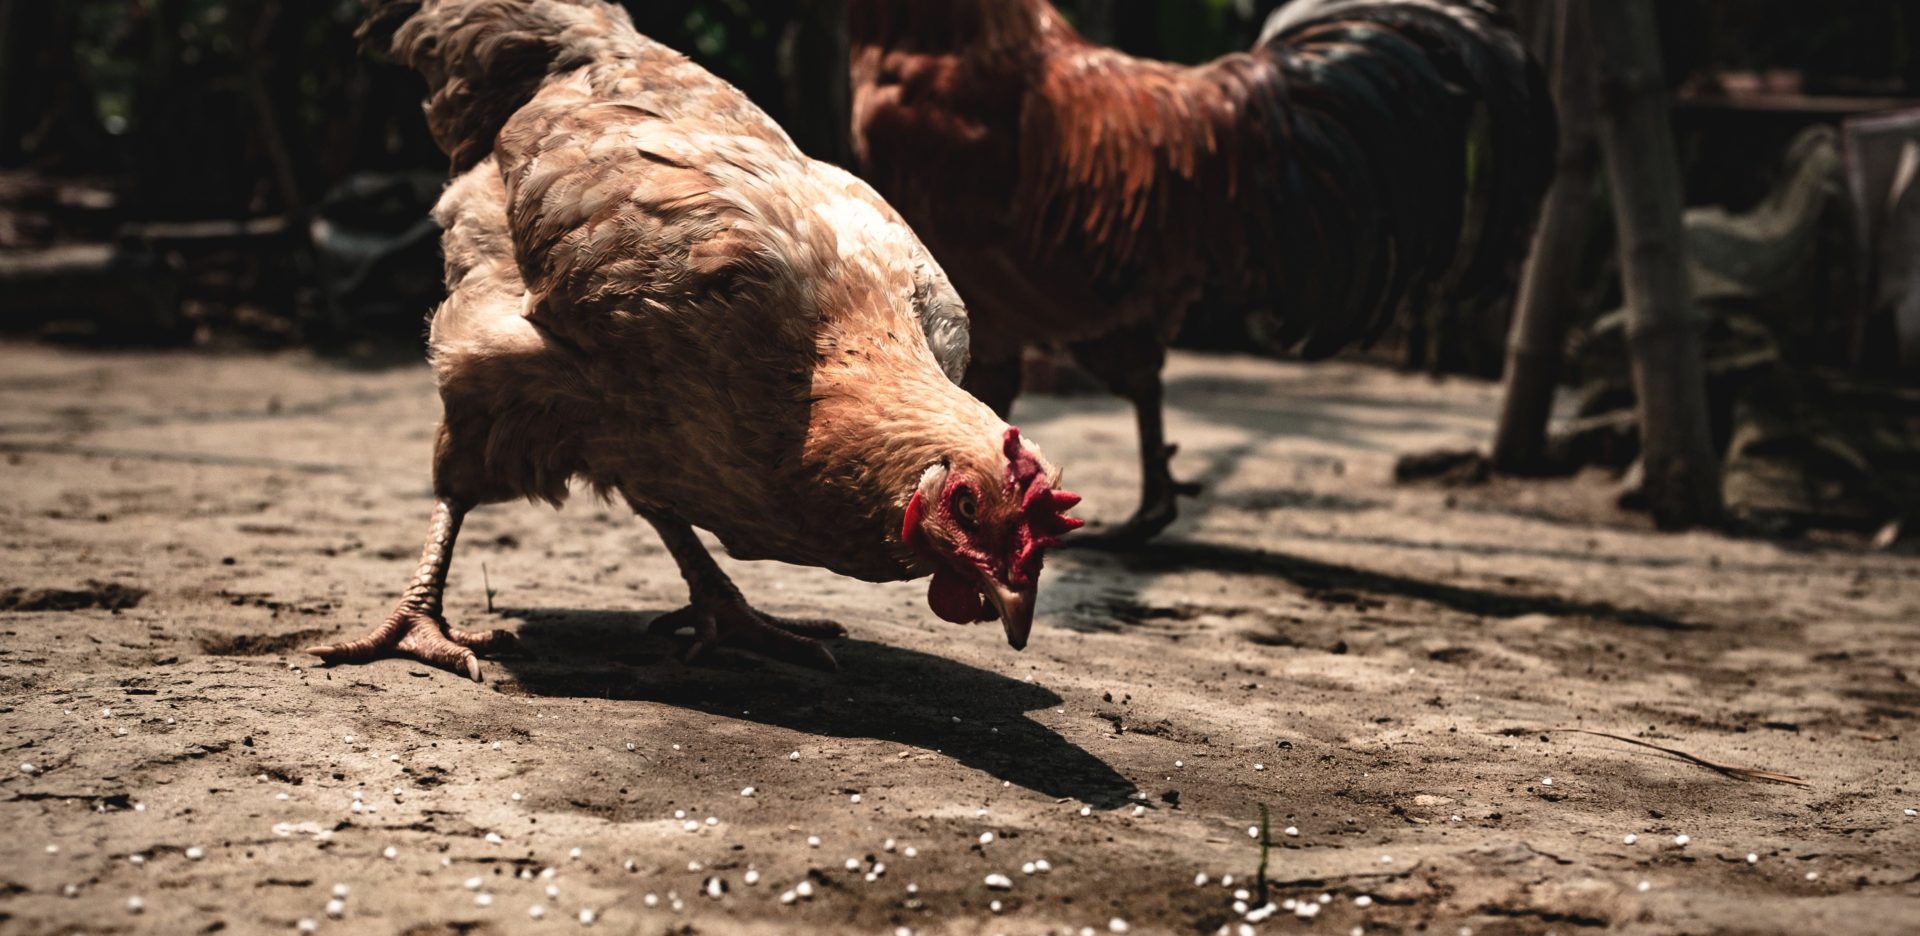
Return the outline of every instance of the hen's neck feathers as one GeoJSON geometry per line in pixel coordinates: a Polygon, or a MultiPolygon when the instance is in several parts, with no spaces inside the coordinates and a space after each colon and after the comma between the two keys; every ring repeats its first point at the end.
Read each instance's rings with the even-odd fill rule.
{"type": "Polygon", "coordinates": [[[838,529],[881,529],[900,562],[918,571],[922,560],[899,539],[904,509],[926,469],[939,462],[970,470],[981,477],[996,478],[1004,475],[1004,458],[999,450],[1008,426],[986,406],[954,384],[937,368],[918,331],[904,327],[865,327],[876,323],[857,321],[835,326],[822,336],[812,382],[813,407],[803,472],[828,495],[822,501],[834,514],[838,529]]]}

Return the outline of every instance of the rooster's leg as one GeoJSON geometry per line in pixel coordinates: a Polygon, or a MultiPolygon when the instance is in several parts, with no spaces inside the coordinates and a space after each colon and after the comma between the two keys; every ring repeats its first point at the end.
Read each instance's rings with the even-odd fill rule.
{"type": "Polygon", "coordinates": [[[511,643],[512,635],[505,631],[466,632],[448,627],[442,613],[442,598],[454,545],[467,505],[443,496],[436,501],[429,536],[416,574],[399,603],[383,624],[362,638],[346,643],[311,647],[308,651],[330,664],[367,661],[391,655],[407,656],[469,676],[476,681],[482,679],[477,653],[503,648],[511,643]]]}
{"type": "Polygon", "coordinates": [[[650,627],[655,633],[667,633],[689,625],[695,632],[695,643],[688,653],[689,660],[716,646],[731,647],[800,665],[834,672],[838,667],[832,655],[816,638],[845,637],[845,629],[833,621],[787,619],[761,612],[751,607],[701,543],[691,526],[677,517],[636,507],[636,511],[653,524],[679,567],[691,593],[691,605],[657,619],[650,627]]]}
{"type": "Polygon", "coordinates": [[[991,360],[976,357],[969,365],[962,384],[964,389],[989,407],[1003,420],[1010,418],[1012,405],[1021,392],[1024,374],[1024,362],[1022,356],[1017,353],[1010,358],[991,360]]]}
{"type": "Polygon", "coordinates": [[[1162,383],[1160,375],[1166,352],[1152,334],[1134,331],[1073,348],[1075,359],[1107,385],[1112,392],[1130,401],[1135,409],[1142,477],[1141,503],[1133,516],[1115,529],[1076,533],[1068,543],[1093,548],[1127,548],[1142,544],[1168,527],[1178,517],[1177,497],[1199,495],[1200,485],[1176,481],[1171,472],[1171,461],[1178,448],[1165,440],[1162,383]]]}

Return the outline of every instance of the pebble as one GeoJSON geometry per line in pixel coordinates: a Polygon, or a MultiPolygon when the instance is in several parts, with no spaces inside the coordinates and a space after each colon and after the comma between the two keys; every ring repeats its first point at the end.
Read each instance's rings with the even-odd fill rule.
{"type": "Polygon", "coordinates": [[[494,901],[493,895],[486,893],[480,893],[475,896],[475,905],[481,907],[489,907],[494,901]]]}
{"type": "Polygon", "coordinates": [[[1819,878],[1819,872],[1815,871],[1810,871],[1805,874],[1805,879],[1809,881],[1817,881],[1819,878]]]}
{"type": "Polygon", "coordinates": [[[1258,839],[1260,834],[1259,826],[1249,826],[1246,831],[1248,836],[1251,838],[1258,839]]]}
{"type": "Polygon", "coordinates": [[[56,844],[48,844],[45,848],[46,854],[51,855],[57,855],[60,851],[60,846],[56,844]]]}
{"type": "Polygon", "coordinates": [[[850,802],[854,804],[859,804],[861,801],[861,794],[855,793],[850,795],[850,802]]]}
{"type": "Polygon", "coordinates": [[[187,848],[184,854],[186,858],[193,861],[197,861],[201,860],[205,857],[206,853],[204,848],[197,846],[187,848]]]}
{"type": "Polygon", "coordinates": [[[743,797],[753,797],[757,791],[755,787],[751,786],[747,786],[742,788],[739,795],[743,797]]]}
{"type": "Polygon", "coordinates": [[[798,761],[800,758],[800,754],[797,750],[791,752],[788,756],[789,761],[798,761]]]}
{"type": "Polygon", "coordinates": [[[1115,916],[1108,921],[1108,931],[1117,934],[1123,934],[1129,932],[1130,927],[1126,920],[1115,916]]]}
{"type": "Polygon", "coordinates": [[[1644,893],[1650,891],[1652,885],[1651,885],[1650,881],[1643,880],[1638,883],[1637,888],[1638,891],[1644,893]]]}
{"type": "Polygon", "coordinates": [[[1544,777],[1541,781],[1542,786],[1552,786],[1554,782],[1553,778],[1549,777],[1544,777]]]}
{"type": "Polygon", "coordinates": [[[537,904],[529,906],[528,914],[531,919],[538,920],[543,919],[546,914],[546,909],[543,905],[537,904]]]}
{"type": "Polygon", "coordinates": [[[1637,841],[1637,835],[1630,833],[1624,836],[1623,839],[1624,844],[1629,845],[1634,845],[1637,841]]]}
{"type": "Polygon", "coordinates": [[[1757,853],[1749,853],[1746,858],[1747,863],[1751,865],[1757,864],[1759,860],[1757,853]]]}
{"type": "Polygon", "coordinates": [[[1086,817],[1091,815],[1091,810],[1090,806],[1083,806],[1079,811],[1080,816],[1086,817]]]}
{"type": "Polygon", "coordinates": [[[311,918],[302,918],[296,924],[297,931],[304,933],[314,933],[318,931],[318,925],[317,921],[311,918]]]}
{"type": "Polygon", "coordinates": [[[807,839],[808,846],[812,848],[819,848],[821,845],[821,839],[817,836],[809,836],[807,839]]]}
{"type": "Polygon", "coordinates": [[[557,899],[559,895],[559,889],[557,884],[548,884],[544,890],[547,896],[551,899],[557,899]]]}
{"type": "Polygon", "coordinates": [[[28,762],[20,764],[20,770],[24,773],[31,774],[36,772],[38,768],[32,763],[28,762]]]}
{"type": "Polygon", "coordinates": [[[398,854],[397,848],[393,846],[388,846],[382,850],[382,857],[390,861],[396,859],[398,854]]]}
{"type": "Polygon", "coordinates": [[[1136,818],[1143,817],[1147,811],[1145,806],[1141,805],[1136,805],[1133,810],[1132,815],[1136,818]]]}
{"type": "Polygon", "coordinates": [[[750,868],[745,872],[743,880],[746,885],[751,886],[757,885],[761,877],[760,873],[755,869],[750,868]]]}
{"type": "Polygon", "coordinates": [[[487,843],[497,845],[503,844],[504,839],[498,832],[488,832],[484,839],[487,843]]]}
{"type": "Polygon", "coordinates": [[[1261,763],[1256,763],[1253,769],[1256,771],[1265,771],[1265,766],[1261,763]]]}
{"type": "Polygon", "coordinates": [[[1022,873],[1026,875],[1033,875],[1037,870],[1036,865],[1032,862],[1027,862],[1022,865],[1022,873]]]}
{"type": "Polygon", "coordinates": [[[633,742],[629,742],[625,744],[625,749],[630,752],[636,751],[636,746],[633,742]]]}
{"type": "Polygon", "coordinates": [[[1209,882],[1209,877],[1206,873],[1202,872],[1195,875],[1194,882],[1194,886],[1199,887],[1206,886],[1209,882]]]}
{"type": "Polygon", "coordinates": [[[341,918],[344,914],[346,907],[345,901],[337,897],[328,901],[325,907],[325,911],[328,916],[336,919],[341,918]]]}
{"type": "Polygon", "coordinates": [[[907,846],[902,853],[906,858],[913,858],[917,857],[918,853],[917,847],[911,846],[907,846]]]}
{"type": "Polygon", "coordinates": [[[683,822],[682,826],[684,830],[689,833],[694,833],[699,831],[700,827],[700,823],[696,820],[688,819],[683,822]]]}
{"type": "Polygon", "coordinates": [[[790,889],[785,891],[780,895],[779,899],[782,904],[792,904],[798,899],[795,891],[790,889]]]}
{"type": "Polygon", "coordinates": [[[145,908],[145,903],[142,897],[136,896],[132,896],[127,899],[126,906],[129,913],[138,914],[144,912],[145,908]]]}
{"type": "Polygon", "coordinates": [[[810,899],[813,895],[815,889],[810,880],[803,879],[795,886],[794,890],[800,897],[810,899]]]}
{"type": "Polygon", "coordinates": [[[990,832],[984,832],[980,834],[978,841],[982,845],[992,844],[994,838],[994,833],[990,832]]]}
{"type": "Polygon", "coordinates": [[[659,900],[657,894],[649,893],[644,896],[643,901],[644,905],[649,908],[657,907],[659,900]]]}
{"type": "Polygon", "coordinates": [[[510,799],[514,802],[519,802],[523,800],[522,794],[516,791],[516,792],[511,793],[510,799]]]}
{"type": "Polygon", "coordinates": [[[580,924],[584,926],[592,925],[597,920],[597,914],[592,908],[582,908],[579,912],[577,917],[580,924]]]}
{"type": "Polygon", "coordinates": [[[887,838],[883,844],[883,851],[890,853],[895,852],[897,844],[895,839],[887,838]]]}
{"type": "Polygon", "coordinates": [[[705,820],[705,824],[710,827],[714,827],[719,824],[719,820],[713,816],[708,816],[705,820]]]}
{"type": "Polygon", "coordinates": [[[467,878],[464,883],[464,887],[469,890],[473,890],[477,891],[483,884],[483,879],[478,876],[467,878]]]}
{"type": "Polygon", "coordinates": [[[1371,906],[1374,901],[1372,897],[1368,895],[1358,895],[1353,901],[1355,906],[1361,908],[1366,908],[1371,906]]]}
{"type": "Polygon", "coordinates": [[[994,873],[986,876],[984,880],[985,886],[993,890],[1010,890],[1012,887],[1012,881],[1008,876],[998,873],[994,873]]]}
{"type": "Polygon", "coordinates": [[[344,883],[336,883],[332,889],[332,894],[335,898],[339,898],[343,899],[349,895],[350,889],[348,885],[344,883]]]}
{"type": "Polygon", "coordinates": [[[1298,837],[1300,834],[1299,828],[1292,826],[1288,826],[1283,830],[1283,834],[1289,837],[1298,837]]]}
{"type": "Polygon", "coordinates": [[[715,876],[707,879],[704,886],[704,891],[709,898],[714,899],[718,899],[725,893],[726,887],[725,882],[719,877],[715,876]]]}
{"type": "Polygon", "coordinates": [[[1683,834],[1678,834],[1673,839],[1674,845],[1678,847],[1686,847],[1691,841],[1690,836],[1683,834]]]}
{"type": "Polygon", "coordinates": [[[1039,873],[1044,874],[1049,873],[1052,869],[1050,862],[1045,859],[1037,859],[1034,863],[1036,869],[1039,873]]]}
{"type": "Polygon", "coordinates": [[[859,863],[858,859],[853,858],[849,858],[843,863],[847,871],[857,871],[859,867],[859,863]]]}
{"type": "Polygon", "coordinates": [[[65,897],[70,898],[74,898],[79,895],[80,889],[77,885],[69,883],[63,887],[62,892],[65,897]]]}

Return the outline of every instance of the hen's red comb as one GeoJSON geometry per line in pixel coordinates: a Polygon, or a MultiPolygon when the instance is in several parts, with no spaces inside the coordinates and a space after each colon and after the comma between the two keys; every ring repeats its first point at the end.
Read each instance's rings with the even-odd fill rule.
{"type": "Polygon", "coordinates": [[[1083,521],[1066,515],[1067,511],[1080,502],[1082,497],[1064,490],[1055,490],[1040,461],[1023,443],[1018,427],[1010,427],[1004,436],[1004,454],[1008,461],[1007,485],[1021,497],[1021,518],[1017,528],[1018,541],[1014,559],[1009,570],[1009,583],[1017,588],[1031,587],[1037,583],[1046,550],[1060,544],[1060,536],[1083,525],[1083,521]]]}

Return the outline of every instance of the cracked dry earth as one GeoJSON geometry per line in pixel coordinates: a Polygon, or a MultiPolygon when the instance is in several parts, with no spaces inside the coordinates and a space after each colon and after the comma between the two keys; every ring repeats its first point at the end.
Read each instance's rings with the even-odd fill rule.
{"type": "MultiPolygon", "coordinates": [[[[424,367],[352,365],[299,356],[98,355],[0,345],[0,824],[0,929],[8,933],[224,932],[481,933],[573,931],[588,908],[598,930],[626,933],[916,933],[1239,932],[1234,890],[1254,888],[1260,848],[1246,831],[1264,805],[1271,812],[1270,899],[1318,906],[1312,919],[1283,908],[1255,932],[1375,933],[1910,933],[1920,929],[1920,728],[1920,561],[1846,545],[1656,535],[1611,511],[1604,478],[1452,490],[1389,483],[1397,452],[1481,441],[1493,412],[1493,387],[1411,378],[1359,367],[1180,356],[1169,373],[1177,468],[1208,486],[1162,543],[1130,558],[1066,552],[1051,561],[1031,649],[1012,653],[995,627],[956,628],[931,617],[921,584],[871,586],[812,570],[724,561],[751,599],[773,613],[837,618],[851,629],[836,677],[725,655],[688,667],[642,625],[683,602],[681,580],[650,530],[622,510],[581,497],[561,512],[517,503],[475,512],[456,554],[447,612],[460,625],[517,630],[520,652],[488,660],[485,685],[399,661],[325,670],[298,651],[311,642],[359,633],[385,614],[411,571],[430,508],[426,464],[437,405],[424,367]],[[1807,787],[1733,779],[1656,751],[1592,735],[1542,732],[1565,725],[1615,733],[1725,763],[1797,774],[1807,787]]],[[[1117,520],[1132,507],[1132,419],[1115,400],[1030,398],[1016,415],[1089,499],[1084,513],[1117,520]]]]}

